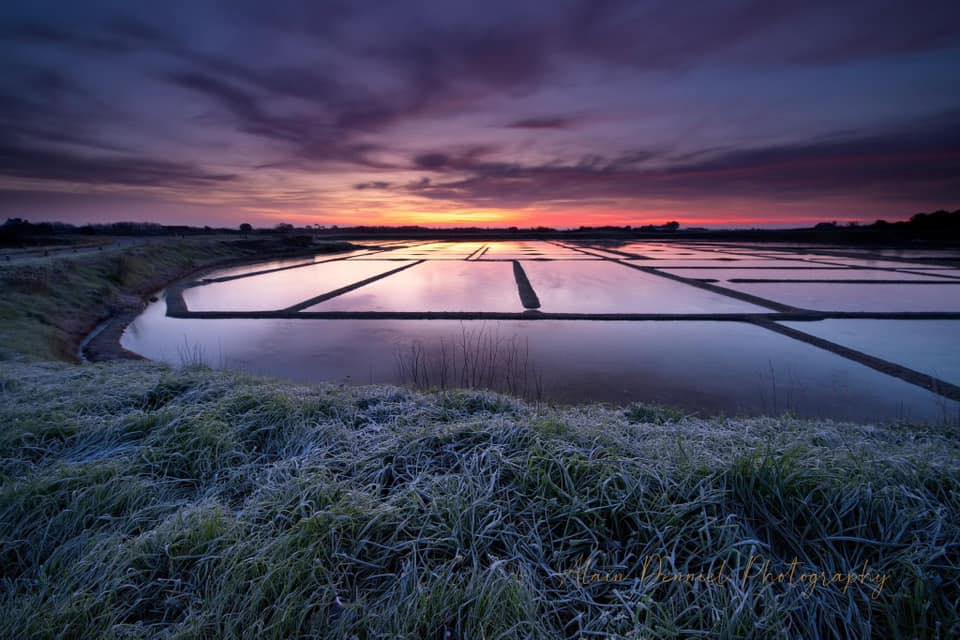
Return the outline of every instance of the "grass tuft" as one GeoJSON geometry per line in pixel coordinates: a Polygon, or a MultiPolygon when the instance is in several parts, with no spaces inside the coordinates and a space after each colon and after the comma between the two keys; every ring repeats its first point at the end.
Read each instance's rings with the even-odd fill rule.
{"type": "Polygon", "coordinates": [[[639,403],[634,403],[625,409],[624,414],[631,423],[662,425],[680,422],[685,416],[681,411],[675,408],[660,405],[639,403]]]}

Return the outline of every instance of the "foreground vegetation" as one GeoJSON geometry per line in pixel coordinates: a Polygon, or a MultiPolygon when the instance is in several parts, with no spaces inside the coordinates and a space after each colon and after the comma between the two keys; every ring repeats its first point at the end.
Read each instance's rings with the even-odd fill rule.
{"type": "Polygon", "coordinates": [[[142,277],[118,280],[102,272],[113,258],[102,255],[37,287],[12,290],[20,307],[10,306],[4,289],[1,326],[8,356],[0,365],[0,638],[289,638],[547,638],[562,637],[947,638],[960,636],[960,442],[956,429],[902,425],[868,426],[779,418],[700,419],[655,406],[547,408],[480,391],[417,392],[393,387],[303,386],[193,367],[176,370],[143,361],[80,366],[43,360],[59,353],[63,318],[97,312],[96,291],[131,297],[142,277]]]}
{"type": "Polygon", "coordinates": [[[681,630],[708,630],[727,637],[957,637],[960,588],[960,460],[956,435],[932,429],[881,428],[781,419],[702,421],[647,407],[624,411],[596,407],[538,410],[504,397],[472,391],[422,395],[396,388],[293,385],[198,369],[175,371],[142,362],[104,365],[12,364],[3,369],[0,447],[0,549],[3,580],[0,629],[5,637],[143,637],[147,636],[284,638],[300,634],[330,637],[574,637],[592,631],[640,638],[673,637],[681,630]],[[764,581],[756,560],[770,560],[777,574],[797,559],[799,575],[867,572],[888,577],[845,586],[764,581]],[[655,557],[663,576],[726,573],[728,581],[676,581],[642,573],[644,560],[655,557]]]}

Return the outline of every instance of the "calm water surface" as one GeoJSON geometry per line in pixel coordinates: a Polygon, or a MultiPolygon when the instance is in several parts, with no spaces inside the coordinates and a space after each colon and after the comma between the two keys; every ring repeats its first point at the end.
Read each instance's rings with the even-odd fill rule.
{"type": "MultiPolygon", "coordinates": [[[[200,359],[213,366],[234,368],[301,381],[410,384],[439,387],[482,386],[550,401],[660,402],[702,413],[750,414],[791,412],[834,419],[956,421],[960,404],[846,358],[751,324],[711,319],[676,322],[663,321],[299,319],[169,319],[162,295],[123,333],[123,346],[152,359],[177,364],[200,359]]],[[[718,314],[768,312],[761,307],[548,242],[480,243],[446,242],[396,248],[382,253],[356,252],[343,259],[187,289],[185,299],[190,310],[240,311],[281,309],[418,261],[422,262],[312,306],[307,311],[523,311],[513,272],[513,259],[522,265],[546,312],[609,313],[616,312],[718,314]]],[[[637,243],[620,249],[656,258],[641,263],[690,278],[712,278],[725,287],[810,309],[960,311],[960,285],[798,283],[730,283],[734,278],[801,279],[931,279],[960,273],[936,264],[926,276],[865,269],[878,263],[845,258],[849,268],[832,269],[804,260],[802,254],[763,249],[763,257],[752,257],[744,247],[727,247],[734,262],[716,262],[723,254],[709,247],[637,243]],[[800,266],[805,269],[753,269],[760,266],[800,266]]],[[[825,320],[787,323],[790,327],[960,385],[960,320],[825,320]]],[[[208,275],[241,275],[290,263],[277,261],[208,275]]]]}

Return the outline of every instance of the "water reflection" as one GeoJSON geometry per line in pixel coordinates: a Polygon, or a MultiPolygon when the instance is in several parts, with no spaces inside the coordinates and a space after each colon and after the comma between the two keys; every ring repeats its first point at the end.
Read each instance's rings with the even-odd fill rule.
{"type": "Polygon", "coordinates": [[[765,312],[767,309],[624,266],[613,262],[599,261],[588,263],[556,262],[540,263],[523,261],[523,265],[530,281],[541,302],[541,310],[546,312],[615,313],[710,313],[765,312]]]}
{"type": "Polygon", "coordinates": [[[519,312],[524,311],[517,292],[511,263],[507,262],[430,261],[306,309],[306,311],[486,311],[519,312]]]}
{"type": "Polygon", "coordinates": [[[344,260],[323,263],[192,288],[184,290],[184,298],[190,310],[222,310],[226,311],[269,310],[284,308],[378,274],[386,272],[408,263],[393,261],[366,261],[344,260]]]}
{"type": "Polygon", "coordinates": [[[866,285],[839,283],[733,283],[725,282],[722,286],[801,308],[825,311],[905,311],[960,312],[960,285],[945,285],[874,284],[866,285]]]}
{"type": "MultiPolygon", "coordinates": [[[[705,413],[793,413],[842,419],[958,420],[958,403],[803,342],[749,324],[695,320],[682,322],[369,320],[245,319],[221,320],[168,318],[162,300],[149,306],[123,335],[123,346],[149,358],[175,364],[197,361],[297,380],[397,383],[431,387],[480,386],[553,401],[662,402],[705,413]]],[[[310,311],[523,312],[510,259],[521,262],[545,312],[719,314],[768,310],[549,242],[424,242],[375,254],[357,252],[332,261],[187,289],[184,299],[192,310],[268,310],[284,308],[405,266],[409,267],[310,307],[310,311]]],[[[887,262],[840,258],[853,268],[830,269],[791,254],[738,246],[692,247],[637,242],[623,247],[657,259],[632,262],[636,265],[663,267],[686,278],[720,278],[722,286],[805,308],[859,311],[960,311],[960,286],[936,284],[730,283],[732,278],[827,279],[917,279],[956,276],[960,271],[928,266],[926,276],[862,269],[887,262]]],[[[795,328],[950,381],[958,380],[955,321],[841,321],[795,323],[795,328]]],[[[216,275],[240,275],[288,262],[239,267],[216,275]]]]}
{"type": "Polygon", "coordinates": [[[558,402],[601,401],[620,403],[643,401],[667,403],[704,413],[748,414],[791,411],[802,415],[849,419],[909,419],[934,421],[957,415],[958,404],[835,355],[750,325],[725,322],[623,322],[525,321],[480,322],[393,320],[185,320],[166,317],[163,301],[151,305],[124,333],[123,346],[144,356],[173,364],[200,359],[213,366],[240,368],[252,372],[301,381],[331,381],[357,383],[415,383],[456,386],[459,379],[454,373],[465,359],[460,349],[465,329],[478,346],[466,356],[477,361],[488,358],[488,365],[478,365],[477,380],[486,385],[558,402]],[[421,360],[416,377],[411,372],[411,353],[419,351],[421,360]],[[511,377],[494,374],[499,366],[514,372],[511,377]],[[497,348],[484,347],[492,339],[497,348]]]}

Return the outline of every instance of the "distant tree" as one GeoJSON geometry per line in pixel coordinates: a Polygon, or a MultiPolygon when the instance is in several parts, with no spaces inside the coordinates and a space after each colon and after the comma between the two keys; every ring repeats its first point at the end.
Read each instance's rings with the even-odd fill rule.
{"type": "Polygon", "coordinates": [[[661,226],[665,231],[677,231],[680,227],[680,223],[676,221],[671,221],[661,226]]]}
{"type": "Polygon", "coordinates": [[[243,223],[239,225],[239,230],[244,233],[250,233],[252,230],[252,225],[248,223],[243,223]]]}
{"type": "Polygon", "coordinates": [[[275,226],[275,230],[280,231],[289,231],[294,229],[293,225],[289,223],[279,223],[275,226]]]}
{"type": "Polygon", "coordinates": [[[925,230],[927,231],[936,229],[943,230],[960,230],[960,211],[949,212],[945,210],[938,210],[928,214],[922,213],[914,215],[910,218],[909,225],[918,230],[925,230]]]}

